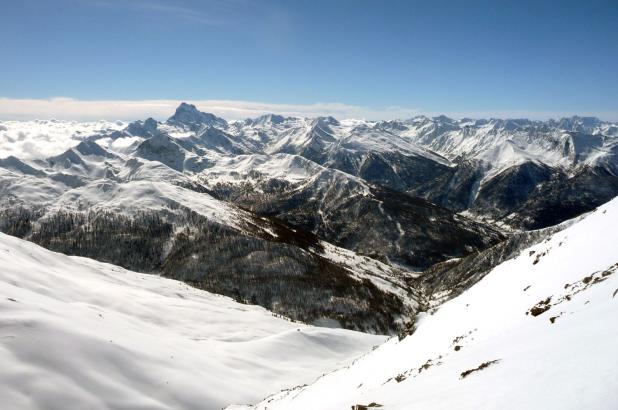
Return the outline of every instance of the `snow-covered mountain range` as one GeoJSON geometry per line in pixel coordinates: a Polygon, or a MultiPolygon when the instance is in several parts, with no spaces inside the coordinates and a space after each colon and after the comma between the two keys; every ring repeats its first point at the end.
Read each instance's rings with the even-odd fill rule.
{"type": "Polygon", "coordinates": [[[451,119],[444,116],[430,118],[421,116],[407,120],[375,122],[359,120],[337,120],[331,117],[307,118],[284,117],[272,114],[253,119],[228,123],[215,115],[201,112],[191,105],[183,103],[167,121],[159,123],[151,119],[128,124],[103,122],[87,124],[53,121],[19,122],[11,121],[0,123],[1,153],[5,156],[13,155],[21,160],[41,159],[60,154],[65,149],[87,139],[112,153],[157,161],[176,171],[197,175],[202,174],[211,184],[237,181],[251,173],[273,180],[298,183],[326,169],[343,171],[339,177],[355,182],[376,184],[423,198],[457,212],[467,211],[474,216],[499,221],[505,225],[518,228],[539,228],[560,222],[610,199],[609,192],[615,193],[618,164],[618,124],[587,117],[574,117],[548,121],[451,119]],[[565,209],[563,216],[546,215],[542,208],[554,205],[546,204],[548,192],[555,191],[574,202],[572,210],[565,209]],[[587,191],[584,199],[575,200],[567,193],[573,184],[587,191]]]}
{"type": "Polygon", "coordinates": [[[232,123],[183,102],[167,121],[78,123],[57,121],[0,121],[0,233],[0,313],[1,401],[6,408],[184,408],[277,409],[540,408],[609,408],[618,400],[615,361],[617,279],[618,169],[618,124],[578,117],[547,121],[454,119],[422,116],[400,121],[338,120],[332,117],[302,118],[269,115],[232,123]]]}
{"type": "Polygon", "coordinates": [[[422,307],[425,296],[414,281],[419,272],[441,262],[479,252],[505,239],[511,232],[550,226],[595,208],[618,194],[618,126],[597,119],[575,117],[558,121],[480,120],[418,117],[402,121],[375,122],[324,117],[299,118],[270,115],[231,123],[183,102],[167,121],[103,122],[85,124],[59,121],[0,122],[0,208],[0,229],[57,251],[94,258],[144,272],[158,272],[208,290],[263,306],[296,319],[382,333],[396,332],[407,326],[404,320],[422,307]],[[122,242],[122,249],[109,249],[104,241],[122,242]]]}
{"type": "Polygon", "coordinates": [[[129,271],[115,266],[52,252],[20,239],[0,234],[0,275],[2,332],[0,342],[2,362],[0,394],[4,408],[213,409],[228,405],[227,409],[408,409],[487,409],[580,408],[611,409],[618,398],[618,380],[615,367],[616,303],[618,296],[618,265],[617,242],[618,200],[612,201],[589,214],[538,233],[531,247],[519,241],[520,249],[508,260],[498,263],[464,293],[441,305],[430,306],[417,318],[410,335],[390,339],[344,330],[311,327],[276,317],[260,307],[236,303],[228,298],[198,290],[177,281],[129,271]],[[230,403],[250,403],[268,397],[255,405],[230,403]]]}

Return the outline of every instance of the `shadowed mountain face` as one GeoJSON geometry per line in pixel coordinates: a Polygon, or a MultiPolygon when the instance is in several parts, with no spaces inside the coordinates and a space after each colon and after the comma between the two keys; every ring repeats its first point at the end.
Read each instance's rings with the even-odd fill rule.
{"type": "Polygon", "coordinates": [[[528,229],[538,229],[551,226],[589,211],[614,198],[618,191],[618,176],[604,167],[585,167],[572,176],[558,175],[545,183],[538,186],[519,207],[513,210],[509,216],[515,225],[528,229]]]}
{"type": "MultiPolygon", "coordinates": [[[[591,185],[585,201],[568,200],[579,203],[556,211],[552,222],[564,220],[599,205],[618,192],[613,189],[613,179],[618,173],[618,129],[616,125],[593,118],[574,117],[558,121],[502,120],[453,120],[443,116],[434,118],[418,117],[409,120],[371,123],[364,121],[338,121],[332,118],[303,119],[295,118],[279,118],[275,121],[261,119],[231,124],[225,131],[239,144],[247,148],[247,153],[258,155],[290,154],[299,156],[326,168],[338,170],[369,183],[422,198],[456,212],[467,211],[476,218],[499,221],[500,225],[518,229],[547,226],[549,219],[541,215],[545,211],[527,215],[525,221],[513,213],[524,209],[537,192],[544,190],[569,191],[568,185],[585,173],[591,185]]],[[[250,164],[237,172],[248,174],[252,169],[250,164]]]]}
{"type": "MultiPolygon", "coordinates": [[[[90,257],[145,272],[155,272],[311,323],[327,319],[344,327],[391,334],[407,326],[402,317],[413,317],[429,287],[415,280],[418,272],[454,258],[471,258],[500,243],[515,231],[548,227],[595,208],[618,194],[618,126],[595,119],[575,117],[558,121],[480,120],[417,117],[406,121],[373,122],[325,117],[307,119],[269,115],[232,124],[183,102],[166,122],[136,121],[124,128],[79,137],[73,148],[47,159],[29,160],[13,156],[0,160],[0,229],[58,251],[90,257]]],[[[462,287],[467,274],[435,267],[430,282],[462,287]]]]}
{"type": "Polygon", "coordinates": [[[197,131],[205,126],[217,126],[223,128],[227,126],[227,122],[223,119],[209,113],[200,112],[193,104],[181,103],[179,107],[176,110],[173,116],[168,119],[168,123],[187,128],[192,130],[197,131]]]}
{"type": "Polygon", "coordinates": [[[406,266],[416,270],[423,269],[439,261],[468,254],[485,248],[503,238],[502,234],[489,226],[457,215],[447,209],[420,198],[379,185],[367,185],[338,172],[326,170],[309,184],[272,184],[272,180],[267,180],[263,183],[239,185],[220,183],[211,186],[213,194],[220,198],[239,204],[259,214],[273,216],[292,225],[301,227],[332,243],[385,262],[406,266]]]}
{"type": "Polygon", "coordinates": [[[553,178],[564,178],[564,174],[559,171],[555,172],[548,166],[532,162],[526,162],[522,164],[514,166],[505,170],[488,181],[479,189],[476,200],[474,202],[474,208],[477,212],[495,215],[502,217],[507,215],[517,208],[522,206],[528,199],[536,188],[553,178]]]}

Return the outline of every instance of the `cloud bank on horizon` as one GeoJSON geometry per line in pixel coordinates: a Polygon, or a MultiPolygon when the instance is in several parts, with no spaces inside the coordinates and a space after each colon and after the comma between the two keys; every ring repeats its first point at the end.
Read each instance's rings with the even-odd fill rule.
{"type": "Polygon", "coordinates": [[[17,99],[0,97],[0,120],[8,120],[23,121],[39,119],[54,119],[72,121],[84,121],[113,120],[130,121],[152,117],[160,121],[171,116],[181,100],[195,105],[202,111],[209,112],[229,120],[239,120],[257,117],[264,114],[274,113],[287,116],[307,117],[330,116],[340,119],[353,118],[357,119],[378,120],[404,119],[422,114],[431,116],[446,115],[455,118],[469,117],[474,118],[525,118],[543,120],[577,115],[584,116],[595,116],[608,121],[618,121],[618,112],[579,112],[512,110],[483,110],[463,112],[431,112],[420,109],[395,106],[378,108],[334,102],[319,102],[311,104],[287,104],[237,100],[186,100],[166,99],[144,100],[83,100],[61,97],[45,99],[17,99]]]}
{"type": "Polygon", "coordinates": [[[49,120],[39,120],[37,121],[0,121],[0,159],[13,156],[28,160],[41,159],[60,154],[76,145],[84,139],[93,134],[118,130],[125,127],[126,123],[118,121],[110,122],[106,121],[86,122],[80,122],[49,120]]]}
{"type": "Polygon", "coordinates": [[[400,107],[389,107],[378,109],[340,103],[288,104],[282,104],[235,100],[183,100],[177,99],[135,100],[82,100],[70,98],[58,97],[47,99],[18,99],[0,98],[0,119],[11,120],[55,119],[81,121],[114,120],[130,121],[152,117],[158,120],[163,120],[171,116],[179,104],[183,101],[196,105],[201,111],[210,112],[229,120],[240,120],[257,117],[264,114],[274,113],[287,116],[312,117],[329,115],[340,118],[390,119],[405,118],[417,114],[418,110],[400,107]]]}

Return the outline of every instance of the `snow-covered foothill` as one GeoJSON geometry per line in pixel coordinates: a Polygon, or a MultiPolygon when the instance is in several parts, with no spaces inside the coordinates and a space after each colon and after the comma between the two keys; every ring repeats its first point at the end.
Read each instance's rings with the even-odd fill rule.
{"type": "Polygon", "coordinates": [[[218,409],[235,402],[246,403],[255,402],[269,393],[311,381],[320,375],[348,363],[355,357],[384,341],[385,337],[338,329],[316,328],[279,318],[261,307],[236,303],[228,298],[192,288],[181,282],[133,272],[111,265],[51,252],[22,240],[0,233],[0,407],[5,410],[34,409],[218,409]]]}

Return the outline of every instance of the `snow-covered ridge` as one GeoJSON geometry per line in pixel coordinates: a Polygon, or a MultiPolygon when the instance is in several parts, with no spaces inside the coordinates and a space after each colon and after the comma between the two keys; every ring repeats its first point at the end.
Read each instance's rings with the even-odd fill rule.
{"type": "Polygon", "coordinates": [[[384,341],[384,337],[337,329],[315,328],[276,317],[262,307],[239,304],[228,298],[192,288],[181,282],[133,272],[111,265],[50,252],[33,244],[0,233],[0,362],[0,395],[3,409],[14,410],[28,408],[99,409],[219,409],[233,402],[254,402],[269,393],[301,383],[308,383],[321,374],[337,367],[384,341]]]}
{"type": "Polygon", "coordinates": [[[242,155],[234,157],[224,158],[217,162],[215,166],[205,169],[204,174],[209,184],[220,183],[234,183],[247,181],[253,174],[257,177],[262,176],[265,178],[285,180],[294,183],[303,181],[320,171],[324,168],[299,156],[287,154],[276,154],[271,156],[258,154],[256,155],[242,155]]]}
{"type": "Polygon", "coordinates": [[[618,335],[618,323],[615,319],[618,312],[618,198],[614,200],[540,243],[522,251],[520,255],[497,266],[483,279],[463,294],[419,319],[416,332],[400,341],[394,338],[349,366],[327,375],[310,385],[275,394],[256,406],[232,408],[269,409],[339,409],[376,404],[385,409],[400,410],[413,408],[432,409],[532,409],[536,408],[575,409],[611,409],[618,399],[618,372],[615,365],[618,356],[615,345],[618,335]]]}
{"type": "MultiPolygon", "coordinates": [[[[169,158],[168,153],[190,153],[175,141],[179,139],[157,134],[147,141],[162,139],[162,145],[151,146],[151,151],[142,150],[143,143],[132,147],[133,153],[125,153],[102,147],[98,142],[88,139],[59,155],[42,160],[21,160],[15,157],[0,159],[0,210],[6,212],[23,209],[37,214],[32,216],[32,233],[57,217],[67,213],[77,215],[110,213],[136,220],[144,213],[156,215],[174,226],[174,233],[163,239],[167,248],[173,247],[178,233],[189,224],[187,217],[192,211],[209,222],[231,230],[227,234],[250,237],[268,247],[267,243],[283,242],[292,244],[294,251],[301,252],[296,242],[285,234],[296,235],[296,230],[285,231],[281,239],[271,221],[241,208],[230,202],[218,199],[207,192],[206,186],[191,174],[166,165],[163,158],[169,158]]],[[[397,276],[403,273],[402,269],[383,264],[369,258],[360,258],[350,265],[340,262],[333,254],[348,254],[348,259],[355,259],[354,253],[325,242],[315,249],[307,248],[306,258],[324,258],[325,262],[342,268],[340,274],[355,279],[359,287],[364,287],[363,279],[369,279],[378,290],[401,301],[407,312],[412,312],[416,302],[408,293],[407,287],[397,276]],[[333,251],[322,253],[322,246],[326,246],[333,251]]],[[[231,164],[235,161],[239,164],[238,169],[249,169],[253,166],[263,165],[262,171],[277,172],[279,158],[285,163],[297,165],[299,178],[315,184],[327,185],[332,179],[320,177],[334,174],[345,180],[352,177],[337,171],[325,168],[299,156],[282,154],[271,156],[254,156],[220,157],[231,162],[228,167],[212,167],[229,176],[235,172],[231,164]],[[303,167],[307,167],[307,174],[303,175],[303,167]]],[[[361,193],[369,189],[361,182],[355,181],[361,193]]],[[[278,176],[283,178],[291,176],[286,167],[278,176]]],[[[102,259],[124,265],[128,260],[102,259]]],[[[247,254],[239,254],[238,259],[248,258],[247,254]]],[[[8,215],[1,226],[8,226],[8,215]]],[[[124,138],[133,138],[120,135],[114,142],[124,138]]],[[[163,260],[169,254],[161,253],[163,260]]],[[[402,322],[393,320],[393,326],[402,322]]],[[[146,268],[132,267],[138,271],[146,268]]],[[[380,332],[394,331],[388,328],[380,332]]],[[[155,258],[155,265],[161,261],[155,258]]],[[[359,302],[367,302],[359,297],[359,302]]]]}
{"type": "Polygon", "coordinates": [[[141,211],[159,211],[181,206],[195,211],[211,219],[234,227],[243,220],[244,212],[224,202],[216,200],[207,194],[195,192],[182,186],[191,182],[189,177],[170,168],[159,162],[112,152],[102,147],[94,141],[82,141],[76,146],[59,155],[42,160],[22,161],[14,157],[0,160],[0,192],[3,193],[1,204],[13,203],[30,207],[46,208],[51,212],[58,210],[70,211],[103,210],[129,214],[134,214],[141,211]]]}
{"type": "MultiPolygon", "coordinates": [[[[269,244],[285,244],[300,262],[316,261],[309,272],[331,272],[315,281],[324,285],[334,273],[345,279],[343,289],[379,289],[375,292],[331,297],[327,289],[301,299],[310,302],[320,295],[352,305],[355,314],[380,312],[379,323],[408,321],[419,307],[418,291],[398,256],[436,250],[450,238],[458,245],[470,240],[468,252],[488,246],[493,230],[485,224],[476,225],[447,206],[470,207],[480,197],[479,215],[515,216],[527,206],[559,214],[558,205],[570,203],[581,213],[602,202],[577,204],[588,197],[604,202],[618,192],[618,129],[615,124],[579,117],[554,121],[449,119],[441,117],[385,122],[268,116],[233,124],[184,104],[163,124],[150,119],[129,124],[91,124],[78,134],[69,131],[80,124],[64,123],[59,152],[18,154],[27,147],[2,122],[0,134],[15,153],[0,160],[0,204],[3,210],[19,210],[21,205],[48,211],[34,225],[61,211],[104,211],[132,216],[149,211],[173,221],[191,211],[224,228],[233,250],[235,235],[248,236],[257,251],[232,256],[234,262],[275,255],[269,244]],[[340,241],[335,232],[359,233],[366,243],[340,241]],[[531,192],[539,195],[530,203],[507,203],[520,194],[524,200],[531,192]],[[569,177],[589,165],[591,172],[573,183],[569,177]],[[556,181],[555,190],[534,191],[548,181],[556,181]],[[382,311],[384,296],[394,304],[382,311]],[[586,190],[597,185],[601,196],[586,190]],[[548,205],[538,198],[558,198],[548,205]],[[453,202],[438,202],[452,194],[453,202]],[[253,203],[234,203],[244,197],[253,203]],[[339,248],[323,240],[349,247],[339,248]]],[[[347,334],[283,324],[264,311],[174,284],[112,267],[50,253],[0,235],[0,265],[11,269],[0,272],[0,286],[9,296],[1,302],[0,319],[11,332],[6,340],[0,335],[0,357],[12,366],[5,379],[10,403],[22,408],[27,391],[43,391],[35,400],[57,399],[87,407],[203,408],[204,401],[220,407],[232,402],[251,403],[286,386],[304,383],[368,347],[370,343],[347,334]],[[76,351],[75,361],[57,362],[36,350],[44,337],[51,352],[62,352],[61,340],[70,340],[76,351]],[[91,310],[118,320],[101,328],[114,336],[111,342],[95,332],[102,317],[88,314],[91,310]],[[310,362],[309,380],[286,377],[304,366],[310,362]],[[324,359],[341,335],[344,346],[332,353],[337,363],[324,359]],[[86,381],[85,392],[71,385],[72,378],[86,381]],[[139,348],[154,334],[157,342],[143,351],[139,348]],[[36,390],[43,380],[54,380],[51,388],[36,390]],[[207,344],[206,350],[194,351],[197,340],[207,344]],[[116,356],[116,338],[125,353],[116,356]],[[238,335],[236,325],[250,330],[238,335]],[[204,390],[202,384],[215,386],[215,391],[204,390]],[[96,363],[82,369],[77,362],[96,363]],[[23,349],[15,340],[29,340],[23,349]],[[280,352],[287,362],[276,363],[280,352]]],[[[616,373],[600,360],[611,363],[616,356],[605,341],[617,338],[612,322],[616,291],[615,256],[617,200],[501,265],[470,290],[418,321],[418,331],[401,342],[391,340],[372,354],[306,388],[283,393],[257,408],[340,408],[378,403],[387,408],[493,408],[513,391],[493,382],[495,376],[519,393],[529,391],[553,404],[602,407],[615,385],[616,373]],[[560,374],[590,369],[593,362],[594,376],[577,386],[560,374]],[[554,385],[585,392],[578,397],[559,397],[554,385]],[[578,351],[576,362],[571,351],[582,345],[596,346],[594,350],[578,351]],[[552,387],[543,391],[525,383],[530,380],[552,387]],[[544,354],[551,366],[541,366],[544,354]]],[[[176,253],[175,271],[193,262],[202,278],[212,274],[212,269],[198,270],[218,255],[205,253],[223,237],[214,235],[213,241],[176,253]]],[[[513,408],[530,408],[529,396],[513,398],[513,408]]],[[[314,321],[323,325],[338,323],[327,314],[314,321]]],[[[268,263],[255,262],[246,266],[261,272],[268,263]]],[[[285,293],[292,294],[313,284],[307,281],[285,293]]],[[[281,283],[280,269],[274,269],[274,283],[281,283]]],[[[292,264],[289,272],[306,274],[292,264]]],[[[250,292],[237,300],[252,300],[250,292]]],[[[179,235],[186,226],[172,227],[179,235]]]]}
{"type": "Polygon", "coordinates": [[[192,208],[215,221],[238,227],[244,215],[233,203],[234,198],[274,199],[270,212],[281,218],[278,201],[294,196],[289,205],[292,220],[303,210],[317,209],[319,220],[310,230],[327,229],[329,215],[322,212],[324,200],[334,199],[333,204],[351,208],[355,204],[345,198],[366,198],[371,196],[370,186],[377,185],[429,201],[455,212],[470,210],[466,215],[517,229],[526,224],[557,223],[574,215],[571,211],[588,210],[618,194],[618,127],[596,119],[575,117],[558,121],[500,120],[453,120],[446,117],[418,117],[405,121],[372,122],[361,120],[337,120],[331,117],[297,118],[268,115],[257,119],[231,123],[182,103],[171,118],[163,123],[150,119],[132,122],[125,127],[115,123],[93,134],[73,134],[69,140],[78,145],[56,155],[35,159],[16,155],[0,160],[2,202],[83,210],[101,203],[114,211],[161,210],[176,206],[192,208]],[[564,203],[573,203],[563,219],[551,220],[543,212],[556,206],[542,199],[560,196],[542,194],[542,188],[564,194],[564,203]],[[577,172],[581,174],[578,191],[590,190],[578,198],[570,180],[577,172]],[[200,194],[193,194],[181,187],[194,187],[200,194]],[[231,201],[217,201],[205,192],[231,201]],[[531,215],[525,215],[524,209],[531,209],[531,215]]]}
{"type": "MultiPolygon", "coordinates": [[[[170,120],[158,124],[152,119],[127,125],[121,122],[108,122],[82,123],[52,120],[44,121],[0,121],[0,158],[12,155],[22,159],[41,158],[58,154],[88,137],[99,134],[103,144],[112,147],[112,140],[130,138],[141,139],[158,130],[175,138],[186,139],[191,137],[204,140],[204,132],[213,128],[221,131],[216,146],[209,145],[221,154],[222,139],[228,139],[227,144],[235,145],[235,150],[253,154],[295,153],[315,149],[384,152],[397,152],[407,155],[421,155],[443,164],[461,157],[482,160],[498,170],[527,161],[537,161],[553,166],[569,167],[581,163],[592,163],[613,152],[618,138],[618,124],[587,117],[575,117],[544,121],[491,119],[487,120],[453,119],[443,116],[430,118],[421,116],[406,120],[375,122],[360,120],[337,120],[331,117],[305,118],[284,117],[272,114],[255,119],[230,123],[211,114],[199,112],[194,106],[182,103],[170,120]],[[109,138],[110,132],[124,130],[125,134],[109,138]]],[[[116,149],[120,150],[130,142],[117,142],[116,149]]]]}
{"type": "Polygon", "coordinates": [[[311,186],[317,190],[334,188],[339,184],[347,186],[352,191],[360,195],[369,195],[369,187],[362,179],[335,169],[324,167],[299,155],[281,153],[272,155],[254,154],[223,158],[217,161],[215,165],[205,169],[197,175],[196,180],[207,186],[214,186],[218,184],[253,184],[253,189],[260,191],[260,183],[270,183],[274,181],[280,181],[290,184],[290,188],[295,190],[311,186]]]}
{"type": "Polygon", "coordinates": [[[422,146],[435,151],[452,160],[463,157],[482,161],[493,169],[493,174],[514,165],[532,161],[565,168],[596,163],[603,156],[612,155],[618,140],[618,126],[614,123],[604,122],[596,118],[574,116],[558,120],[540,121],[533,121],[525,119],[513,120],[492,119],[488,120],[473,120],[469,119],[455,120],[443,116],[431,118],[418,117],[405,121],[392,121],[377,124],[381,128],[390,130],[422,146]]]}
{"type": "Polygon", "coordinates": [[[233,185],[228,190],[252,190],[251,194],[291,195],[302,190],[307,194],[300,201],[322,202],[326,197],[370,196],[369,185],[379,185],[428,200],[455,212],[471,209],[469,214],[508,225],[510,217],[523,209],[529,199],[532,206],[539,204],[540,212],[514,220],[513,225],[542,223],[545,204],[540,189],[545,185],[565,194],[567,203],[573,202],[569,178],[579,171],[592,173],[581,178],[581,185],[593,190],[580,198],[585,203],[572,205],[574,209],[588,210],[618,193],[618,126],[597,119],[573,117],[556,121],[450,119],[446,117],[418,117],[404,121],[372,122],[361,120],[337,120],[331,117],[296,118],[271,115],[252,120],[231,123],[182,103],[165,123],[149,119],[124,125],[120,123],[83,124],[53,121],[24,123],[7,122],[11,127],[0,131],[5,139],[19,128],[61,127],[64,133],[57,146],[75,145],[61,153],[43,158],[11,136],[9,143],[0,145],[6,152],[29,151],[0,160],[0,190],[10,202],[83,209],[98,203],[108,205],[115,211],[127,211],[132,207],[159,210],[170,206],[205,203],[203,215],[229,224],[240,215],[233,205],[202,195],[196,196],[176,188],[197,184],[206,191],[219,183],[233,185]],[[514,170],[512,174],[503,174],[506,169],[514,170]],[[511,204],[507,197],[518,197],[511,204]]]}

